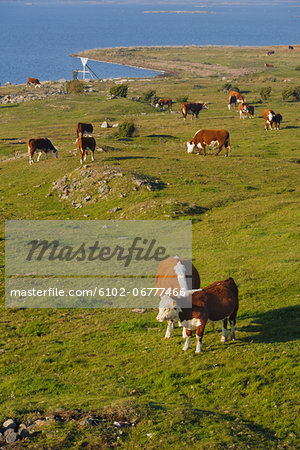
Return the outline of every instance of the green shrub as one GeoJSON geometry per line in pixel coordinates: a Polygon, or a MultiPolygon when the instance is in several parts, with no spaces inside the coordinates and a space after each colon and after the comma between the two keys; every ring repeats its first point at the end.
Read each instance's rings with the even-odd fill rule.
{"type": "Polygon", "coordinates": [[[224,84],[221,89],[222,92],[227,92],[231,91],[240,92],[240,89],[236,86],[234,86],[230,83],[228,82],[224,84]]]}
{"type": "Polygon", "coordinates": [[[156,91],[151,89],[147,91],[142,94],[142,101],[146,102],[150,102],[149,103],[153,101],[153,97],[155,96],[156,92],[156,91]]]}
{"type": "Polygon", "coordinates": [[[297,71],[300,71],[300,65],[299,65],[295,67],[296,72],[297,71]]]}
{"type": "Polygon", "coordinates": [[[84,84],[82,81],[78,80],[71,80],[66,83],[66,89],[67,93],[73,94],[77,94],[85,92],[84,91],[84,84]]]}
{"type": "Polygon", "coordinates": [[[271,92],[272,90],[270,86],[266,87],[265,87],[260,90],[260,95],[262,99],[263,100],[265,101],[269,99],[271,95],[271,92]]]}
{"type": "Polygon", "coordinates": [[[176,102],[180,103],[187,102],[188,100],[188,96],[180,96],[182,97],[177,97],[176,100],[176,102]]]}
{"type": "Polygon", "coordinates": [[[282,92],[282,96],[283,100],[287,100],[291,97],[296,100],[300,100],[300,86],[295,86],[297,87],[285,88],[282,92]]]}
{"type": "Polygon", "coordinates": [[[132,136],[136,129],[134,123],[130,121],[126,121],[121,124],[120,125],[116,133],[117,136],[123,138],[132,137],[132,136]]]}
{"type": "Polygon", "coordinates": [[[111,87],[109,93],[113,96],[125,98],[127,97],[128,85],[128,84],[124,83],[126,84],[116,85],[111,87]]]}

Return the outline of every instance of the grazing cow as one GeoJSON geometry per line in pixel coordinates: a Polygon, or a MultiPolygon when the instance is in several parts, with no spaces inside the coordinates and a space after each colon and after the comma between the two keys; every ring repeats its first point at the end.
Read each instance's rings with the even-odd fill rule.
{"type": "Polygon", "coordinates": [[[228,156],[228,152],[231,150],[230,147],[229,133],[226,129],[217,130],[205,129],[201,129],[196,132],[192,140],[187,142],[187,152],[192,153],[196,145],[199,150],[198,154],[200,155],[202,149],[203,151],[203,155],[206,156],[205,145],[212,146],[218,145],[218,150],[215,156],[217,156],[221,151],[224,145],[226,150],[225,156],[228,156]]]}
{"type": "Polygon", "coordinates": [[[271,64],[266,63],[265,66],[267,68],[274,68],[274,66],[275,65],[271,64]]]}
{"type": "Polygon", "coordinates": [[[197,119],[201,110],[204,109],[208,110],[208,107],[206,103],[199,102],[193,103],[185,102],[181,104],[180,109],[180,110],[182,114],[185,121],[186,119],[187,114],[191,114],[191,121],[195,115],[197,119]]]}
{"type": "Polygon", "coordinates": [[[272,124],[274,125],[274,129],[278,130],[280,129],[280,125],[283,119],[281,115],[282,114],[276,113],[273,118],[273,122],[272,124]]]}
{"type": "Polygon", "coordinates": [[[93,129],[93,128],[92,124],[82,123],[78,123],[76,127],[76,135],[77,137],[76,142],[78,142],[78,138],[86,134],[90,137],[92,137],[93,129]]]}
{"type": "Polygon", "coordinates": [[[167,320],[179,320],[186,329],[186,341],[183,350],[186,351],[190,345],[192,331],[196,330],[197,343],[195,352],[199,354],[202,350],[202,340],[206,324],[209,320],[214,322],[222,320],[222,335],[221,342],[224,343],[227,339],[227,319],[229,318],[231,329],[231,339],[235,341],[235,331],[236,317],[239,305],[238,296],[238,289],[232,277],[225,280],[216,282],[207,287],[192,294],[192,308],[180,308],[179,302],[165,295],[162,299],[159,305],[159,312],[156,319],[160,322],[167,320]]]}
{"type": "Polygon", "coordinates": [[[156,108],[166,106],[168,106],[169,111],[173,110],[172,109],[172,99],[168,98],[162,98],[160,99],[159,99],[156,105],[156,108]]]}
{"type": "Polygon", "coordinates": [[[94,160],[94,154],[96,146],[96,142],[94,138],[92,137],[82,137],[82,136],[78,138],[78,146],[80,158],[80,163],[82,164],[86,159],[87,154],[90,149],[91,152],[91,158],[93,162],[94,160]]]}
{"type": "Polygon", "coordinates": [[[294,50],[294,47],[290,45],[289,44],[289,48],[288,46],[289,50],[294,50]]]}
{"type": "Polygon", "coordinates": [[[247,117],[253,117],[254,113],[254,107],[248,103],[246,102],[242,102],[244,103],[239,103],[238,108],[240,115],[240,119],[244,119],[247,117]]]}
{"type": "Polygon", "coordinates": [[[41,87],[41,83],[40,82],[37,78],[29,77],[28,76],[27,86],[35,85],[33,86],[37,87],[41,87]]]}
{"type": "Polygon", "coordinates": [[[230,110],[232,105],[235,105],[236,107],[236,103],[242,103],[246,100],[245,99],[240,93],[235,91],[231,91],[229,94],[228,99],[228,110],[230,110]]]}
{"type": "Polygon", "coordinates": [[[30,165],[34,163],[33,156],[36,151],[38,154],[37,162],[39,162],[42,153],[44,152],[45,154],[45,158],[48,159],[48,155],[47,157],[48,152],[51,152],[57,159],[58,155],[58,151],[53,145],[51,141],[47,138],[33,138],[28,140],[27,145],[28,146],[29,162],[30,165]]]}
{"type": "MultiPolygon", "coordinates": [[[[183,291],[199,289],[200,287],[200,277],[198,271],[190,261],[181,259],[177,256],[162,260],[158,267],[155,282],[155,288],[159,289],[158,294],[161,299],[165,294],[172,298],[178,297],[180,293],[183,294],[183,291]]],[[[168,322],[165,339],[170,338],[172,333],[172,329],[174,325],[174,321],[170,320],[168,322]]],[[[183,337],[185,337],[185,330],[183,330],[183,337]]]]}
{"type": "Polygon", "coordinates": [[[274,111],[273,111],[269,109],[265,109],[263,113],[263,118],[265,122],[265,127],[266,131],[267,131],[269,127],[272,131],[272,125],[274,118],[275,114],[274,111]]]}
{"type": "Polygon", "coordinates": [[[275,54],[275,51],[273,50],[269,51],[265,54],[268,56],[273,55],[271,54],[275,54]]]}

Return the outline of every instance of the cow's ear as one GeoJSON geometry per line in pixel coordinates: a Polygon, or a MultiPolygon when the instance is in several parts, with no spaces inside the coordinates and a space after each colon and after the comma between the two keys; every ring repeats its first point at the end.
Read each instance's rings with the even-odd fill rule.
{"type": "Polygon", "coordinates": [[[177,303],[176,300],[173,300],[173,308],[176,308],[177,307],[177,303]]]}

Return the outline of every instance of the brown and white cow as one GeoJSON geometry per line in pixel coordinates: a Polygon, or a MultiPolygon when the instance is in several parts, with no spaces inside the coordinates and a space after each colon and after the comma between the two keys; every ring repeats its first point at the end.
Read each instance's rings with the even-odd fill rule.
{"type": "Polygon", "coordinates": [[[275,54],[275,51],[273,50],[269,51],[265,54],[268,56],[275,54]]]}
{"type": "Polygon", "coordinates": [[[245,99],[240,93],[235,91],[231,91],[229,94],[228,99],[228,110],[230,110],[232,105],[234,105],[236,108],[236,103],[242,103],[246,100],[245,99]]]}
{"type": "Polygon", "coordinates": [[[33,86],[37,87],[41,87],[41,83],[40,82],[37,78],[29,77],[28,76],[27,86],[35,85],[33,86]]]}
{"type": "Polygon", "coordinates": [[[82,137],[82,136],[78,138],[78,146],[80,158],[80,162],[82,165],[84,160],[85,162],[87,155],[88,151],[91,151],[91,158],[93,162],[94,160],[94,154],[96,146],[96,142],[94,138],[92,137],[82,137]]]}
{"type": "Polygon", "coordinates": [[[239,103],[238,108],[239,113],[240,115],[240,119],[244,119],[247,117],[253,117],[254,115],[254,107],[248,103],[246,102],[242,102],[244,103],[239,103]]]}
{"type": "Polygon", "coordinates": [[[274,127],[274,129],[278,130],[280,129],[280,125],[283,119],[281,115],[282,114],[276,113],[273,118],[273,122],[272,124],[274,127]]]}
{"type": "Polygon", "coordinates": [[[89,136],[90,137],[92,137],[93,129],[93,128],[92,124],[84,123],[77,123],[76,130],[76,135],[77,137],[76,142],[78,142],[78,138],[84,135],[85,134],[89,136]]]}
{"type": "Polygon", "coordinates": [[[204,109],[208,110],[208,106],[206,103],[200,102],[193,103],[187,102],[185,102],[181,104],[180,109],[181,112],[183,116],[183,117],[185,121],[186,119],[187,114],[191,114],[191,121],[195,115],[197,119],[201,110],[204,109]]]}
{"type": "Polygon", "coordinates": [[[263,113],[263,118],[265,122],[265,127],[266,131],[267,131],[269,127],[272,131],[272,125],[274,118],[275,114],[274,111],[273,111],[269,109],[265,109],[263,113]]]}
{"type": "Polygon", "coordinates": [[[37,162],[39,161],[41,156],[44,151],[45,154],[45,158],[48,159],[48,158],[47,154],[51,152],[57,159],[58,155],[58,151],[53,145],[49,138],[32,138],[27,141],[29,159],[29,163],[30,165],[34,163],[33,157],[35,152],[39,153],[38,154],[37,162]]]}
{"type": "Polygon", "coordinates": [[[160,99],[159,99],[156,105],[156,108],[161,107],[167,106],[170,112],[172,109],[172,99],[168,98],[162,98],[160,99]]]}
{"type": "Polygon", "coordinates": [[[166,295],[161,300],[159,306],[159,312],[156,319],[160,322],[167,320],[178,320],[186,329],[186,341],[183,350],[186,351],[190,346],[191,335],[193,330],[196,330],[197,343],[195,352],[199,354],[202,350],[202,340],[206,324],[209,320],[214,322],[218,321],[222,321],[222,335],[221,342],[224,343],[227,339],[227,321],[229,317],[231,328],[231,339],[235,341],[235,331],[236,317],[239,305],[238,294],[238,289],[232,277],[225,280],[216,282],[192,294],[192,308],[181,307],[179,300],[174,300],[166,295]]]}
{"type": "Polygon", "coordinates": [[[218,145],[218,150],[215,156],[217,156],[221,152],[223,145],[226,150],[225,156],[228,156],[228,152],[231,150],[230,145],[229,132],[224,129],[217,130],[213,129],[201,129],[196,132],[192,140],[187,142],[187,152],[191,154],[196,146],[199,150],[198,154],[200,155],[202,149],[203,151],[203,155],[206,155],[205,149],[206,145],[210,146],[214,146],[218,145]]]}
{"type": "Polygon", "coordinates": [[[266,63],[265,66],[267,68],[274,68],[274,66],[275,65],[271,64],[266,63]]]}
{"type": "MultiPolygon", "coordinates": [[[[158,267],[155,282],[155,289],[157,289],[157,295],[161,298],[165,295],[173,299],[183,296],[189,291],[199,289],[200,287],[200,277],[198,272],[192,262],[175,256],[161,261],[158,267]]],[[[170,338],[172,333],[172,329],[174,325],[174,321],[170,320],[168,323],[165,338],[170,338]]],[[[185,330],[183,330],[183,337],[185,337],[185,330]]]]}

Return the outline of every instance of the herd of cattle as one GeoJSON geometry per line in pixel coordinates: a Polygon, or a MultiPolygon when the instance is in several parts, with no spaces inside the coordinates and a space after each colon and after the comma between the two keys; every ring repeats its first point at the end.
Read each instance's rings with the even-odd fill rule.
{"type": "Polygon", "coordinates": [[[227,339],[227,321],[230,320],[231,334],[231,339],[235,341],[235,331],[236,317],[239,305],[238,294],[238,289],[232,277],[221,281],[218,281],[200,290],[200,277],[198,272],[194,265],[189,261],[181,259],[177,256],[167,259],[160,262],[155,280],[155,287],[160,295],[159,312],[156,319],[160,322],[167,321],[168,324],[165,338],[170,338],[175,319],[183,329],[183,338],[185,338],[185,343],[183,349],[185,352],[190,346],[192,331],[196,330],[197,343],[195,352],[199,354],[202,350],[202,339],[207,321],[222,321],[222,335],[221,342],[225,343],[227,339]]]}
{"type": "MultiPolygon", "coordinates": [[[[219,150],[215,153],[216,157],[221,151],[224,145],[225,149],[225,156],[229,156],[230,148],[229,131],[224,129],[201,129],[197,131],[192,140],[187,142],[187,152],[192,153],[196,146],[200,155],[202,149],[204,157],[206,155],[205,146],[217,146],[219,150]]],[[[76,132],[80,161],[81,165],[85,161],[88,153],[90,150],[92,162],[94,160],[94,155],[96,147],[96,141],[92,135],[93,131],[92,123],[77,123],[76,132]]],[[[57,159],[58,155],[58,151],[48,138],[32,138],[28,140],[29,165],[34,163],[33,157],[36,152],[38,154],[37,161],[39,161],[43,152],[47,160],[47,153],[52,153],[57,159]]],[[[254,116],[254,106],[245,101],[245,99],[241,93],[234,91],[230,91],[228,98],[228,111],[234,106],[237,107],[240,115],[240,119],[251,118],[254,116]]],[[[184,120],[186,120],[187,114],[191,115],[191,119],[198,116],[201,111],[208,109],[208,105],[203,102],[184,102],[179,106],[184,120]]],[[[265,122],[265,130],[274,129],[279,130],[282,117],[279,113],[275,114],[273,110],[267,109],[263,112],[263,118],[265,122]]],[[[156,104],[157,108],[166,106],[171,112],[173,102],[171,98],[160,98],[156,104]]],[[[33,85],[40,86],[39,79],[28,77],[27,86],[33,85]]]]}

